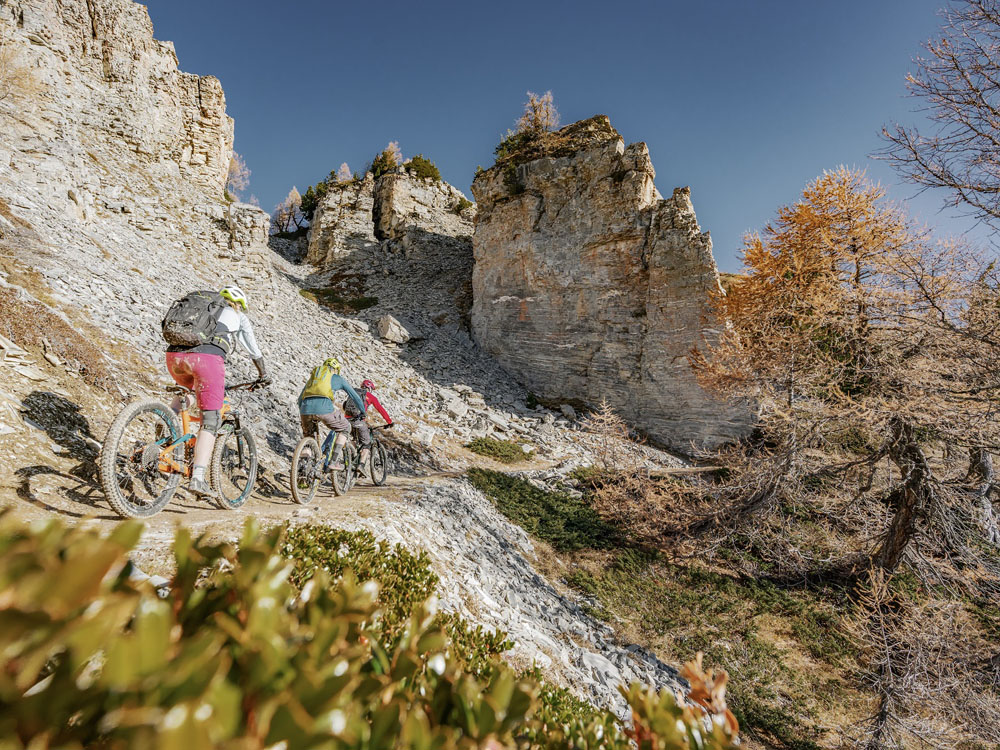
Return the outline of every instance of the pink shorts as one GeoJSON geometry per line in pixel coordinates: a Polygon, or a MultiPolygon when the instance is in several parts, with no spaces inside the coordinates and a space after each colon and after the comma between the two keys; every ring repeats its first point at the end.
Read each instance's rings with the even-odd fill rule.
{"type": "Polygon", "coordinates": [[[196,395],[199,408],[203,411],[220,410],[223,405],[225,394],[225,371],[224,358],[216,354],[185,352],[167,352],[166,357],[167,368],[170,374],[179,385],[192,389],[196,395]]]}

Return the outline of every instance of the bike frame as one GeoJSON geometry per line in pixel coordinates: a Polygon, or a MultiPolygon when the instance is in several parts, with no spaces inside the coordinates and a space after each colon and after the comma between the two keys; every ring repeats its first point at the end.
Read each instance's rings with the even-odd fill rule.
{"type": "MultiPolygon", "coordinates": [[[[192,471],[192,465],[185,459],[178,460],[174,455],[174,451],[178,446],[190,443],[192,448],[197,438],[197,432],[191,428],[198,423],[199,429],[203,417],[193,415],[190,411],[188,397],[192,394],[188,392],[182,394],[183,404],[178,414],[181,420],[181,426],[182,436],[161,449],[158,456],[158,470],[164,473],[177,473],[186,478],[190,478],[192,471]]],[[[223,407],[220,411],[220,424],[223,425],[228,421],[234,425],[234,432],[238,432],[240,428],[240,421],[238,413],[232,411],[232,406],[228,394],[224,399],[223,407]]],[[[244,459],[242,441],[236,441],[241,465],[244,459]]],[[[158,445],[169,438],[161,438],[157,443],[158,445]]]]}
{"type": "MultiPolygon", "coordinates": [[[[331,463],[336,447],[336,432],[327,428],[327,435],[325,436],[321,445],[321,449],[325,464],[331,463]],[[328,442],[328,446],[325,451],[322,449],[328,442]]],[[[347,450],[348,443],[353,442],[353,429],[344,444],[344,450],[347,450]]]]}

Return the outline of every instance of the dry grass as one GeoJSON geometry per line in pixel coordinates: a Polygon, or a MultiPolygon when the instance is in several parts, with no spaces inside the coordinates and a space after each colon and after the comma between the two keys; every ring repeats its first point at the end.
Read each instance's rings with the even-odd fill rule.
{"type": "MultiPolygon", "coordinates": [[[[735,676],[734,707],[747,729],[748,747],[810,748],[959,747],[978,750],[996,746],[999,731],[993,718],[1000,710],[1000,554],[987,546],[961,506],[946,509],[959,520],[935,525],[960,538],[950,549],[974,548],[977,554],[949,555],[945,539],[926,534],[918,551],[908,555],[891,580],[893,616],[879,616],[886,604],[866,594],[872,574],[867,563],[894,509],[887,499],[899,476],[892,464],[861,461],[871,447],[872,436],[835,429],[800,445],[791,471],[785,449],[760,439],[716,452],[711,463],[727,467],[715,475],[665,479],[652,476],[621,443],[628,429],[605,407],[585,420],[594,436],[598,466],[575,475],[601,519],[624,532],[625,543],[618,549],[560,553],[541,551],[541,566],[590,597],[592,614],[615,622],[624,637],[654,648],[664,659],[676,663],[700,649],[735,676]]],[[[954,449],[928,434],[920,440],[931,467],[959,498],[966,477],[947,468],[964,462],[954,449]]]]}
{"type": "Polygon", "coordinates": [[[15,288],[0,287],[0,333],[23,347],[43,348],[77,370],[88,384],[107,390],[117,389],[118,385],[109,368],[102,352],[75,328],[44,305],[36,301],[24,299],[15,288]]]}

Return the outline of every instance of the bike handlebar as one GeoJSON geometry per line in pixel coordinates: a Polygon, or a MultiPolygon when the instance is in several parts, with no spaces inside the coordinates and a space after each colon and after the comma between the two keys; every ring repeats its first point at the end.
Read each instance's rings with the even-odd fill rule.
{"type": "MultiPolygon", "coordinates": [[[[259,381],[249,381],[247,382],[224,386],[226,391],[241,390],[247,390],[252,391],[263,386],[259,381]]],[[[193,394],[194,390],[177,384],[167,386],[165,390],[172,393],[189,394],[193,394]]]]}
{"type": "Polygon", "coordinates": [[[252,391],[263,386],[259,381],[249,381],[242,383],[226,386],[226,391],[241,390],[248,390],[252,391]]]}

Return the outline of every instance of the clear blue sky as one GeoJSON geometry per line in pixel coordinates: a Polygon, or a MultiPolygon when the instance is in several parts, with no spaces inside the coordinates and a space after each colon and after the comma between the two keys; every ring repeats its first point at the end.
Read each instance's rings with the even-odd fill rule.
{"type": "MultiPolygon", "coordinates": [[[[913,197],[914,187],[900,184],[889,166],[869,160],[884,122],[920,123],[914,101],[905,97],[904,77],[924,40],[938,32],[940,0],[805,2],[794,0],[619,1],[379,2],[224,0],[148,0],[157,38],[174,41],[182,70],[221,78],[236,125],[236,146],[252,171],[250,192],[269,210],[295,185],[303,191],[345,161],[359,171],[389,140],[398,140],[405,156],[421,153],[436,162],[446,180],[468,193],[476,165],[490,166],[494,145],[519,114],[527,91],[552,90],[564,124],[599,113],[606,113],[627,142],[648,142],[661,194],[689,184],[702,229],[711,231],[720,269],[736,270],[742,235],[770,220],[778,206],[795,200],[808,180],[841,164],[864,167],[899,200],[913,197]]],[[[944,195],[930,192],[911,201],[911,211],[932,226],[952,235],[972,225],[939,210],[944,195]]],[[[989,237],[980,227],[972,236],[989,237]]]]}

